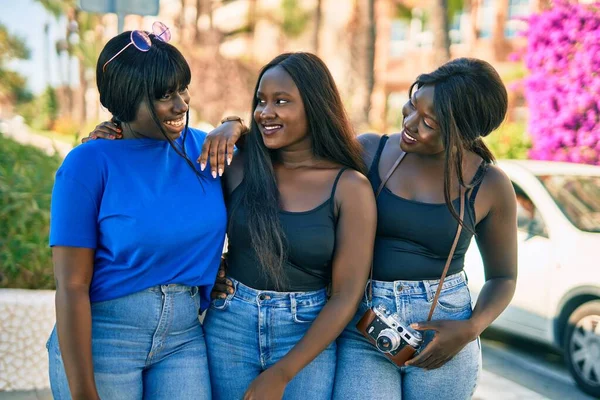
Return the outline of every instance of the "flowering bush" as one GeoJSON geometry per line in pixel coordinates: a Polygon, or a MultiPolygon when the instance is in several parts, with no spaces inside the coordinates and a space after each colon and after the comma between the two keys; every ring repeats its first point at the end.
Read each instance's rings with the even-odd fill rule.
{"type": "Polygon", "coordinates": [[[529,125],[528,130],[532,137],[532,148],[529,156],[535,159],[565,161],[600,165],[600,2],[585,5],[570,2],[566,0],[557,0],[551,9],[532,16],[528,18],[528,27],[524,34],[527,39],[527,46],[523,55],[524,62],[530,73],[524,82],[525,95],[530,111],[529,125]]]}

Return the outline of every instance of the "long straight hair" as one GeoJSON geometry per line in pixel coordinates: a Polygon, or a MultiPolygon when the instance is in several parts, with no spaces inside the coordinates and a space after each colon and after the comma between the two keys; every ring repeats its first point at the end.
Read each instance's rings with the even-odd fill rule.
{"type": "MultiPolygon", "coordinates": [[[[508,104],[508,98],[506,88],[496,70],[488,63],[482,60],[469,58],[459,58],[446,63],[431,73],[420,75],[408,90],[410,98],[415,87],[419,88],[425,85],[435,86],[433,103],[434,111],[437,117],[445,149],[444,192],[445,202],[453,216],[461,223],[459,216],[452,203],[450,186],[452,175],[456,175],[461,186],[468,188],[472,185],[464,183],[462,165],[465,150],[474,152],[488,163],[494,162],[495,158],[482,139],[500,126],[506,115],[508,104]]],[[[472,182],[473,186],[479,182],[472,182]]]]}
{"type": "MultiPolygon", "coordinates": [[[[328,69],[321,59],[310,53],[299,52],[281,54],[263,67],[258,77],[251,109],[256,109],[258,102],[256,95],[261,80],[266,71],[276,67],[284,69],[294,82],[298,89],[305,109],[308,130],[312,143],[312,150],[315,157],[334,162],[364,173],[366,169],[361,157],[361,149],[348,118],[335,83],[328,69]]],[[[286,239],[279,220],[280,196],[275,177],[273,162],[278,152],[266,148],[256,121],[252,120],[251,128],[246,140],[244,175],[245,186],[240,203],[247,211],[251,241],[264,273],[271,278],[278,289],[284,285],[283,268],[286,258],[286,239]]]]}
{"type": "Polygon", "coordinates": [[[156,38],[153,34],[149,34],[152,45],[147,52],[138,51],[132,44],[113,60],[102,70],[105,63],[127,45],[130,41],[131,31],[126,31],[109,40],[103,49],[99,57],[96,68],[96,78],[101,104],[111,112],[115,121],[125,123],[134,121],[141,103],[146,102],[157,128],[177,154],[182,157],[198,178],[206,179],[198,170],[196,166],[186,153],[185,148],[186,137],[188,132],[189,112],[186,113],[186,121],[181,145],[175,142],[166,132],[156,113],[154,102],[166,93],[178,91],[188,86],[191,80],[191,73],[188,63],[180,52],[175,47],[156,38]]]}

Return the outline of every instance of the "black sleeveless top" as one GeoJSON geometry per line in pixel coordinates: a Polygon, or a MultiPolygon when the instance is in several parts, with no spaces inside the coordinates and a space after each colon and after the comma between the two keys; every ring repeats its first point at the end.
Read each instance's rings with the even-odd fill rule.
{"type": "MultiPolygon", "coordinates": [[[[440,279],[443,270],[457,231],[458,224],[445,203],[439,204],[425,203],[402,198],[391,192],[388,188],[384,187],[377,199],[377,231],[374,250],[373,269],[373,279],[383,281],[440,279]]],[[[467,229],[462,230],[449,270],[448,275],[460,272],[464,266],[464,257],[472,238],[476,220],[474,208],[475,199],[488,163],[482,162],[472,181],[475,185],[470,194],[470,198],[466,197],[465,202],[464,224],[467,229]]],[[[380,157],[389,136],[382,136],[379,147],[369,171],[368,176],[374,191],[378,189],[382,181],[378,171],[380,157]]],[[[453,200],[454,209],[459,212],[460,198],[453,200]]],[[[401,163],[397,168],[403,168],[401,163]]]]}
{"type": "MultiPolygon", "coordinates": [[[[342,168],[335,178],[329,199],[312,210],[301,212],[291,212],[280,210],[279,215],[281,224],[286,240],[287,259],[283,266],[284,280],[284,287],[279,291],[312,291],[321,289],[327,286],[331,280],[337,222],[334,211],[334,196],[339,179],[346,168],[342,168]]],[[[259,290],[276,290],[275,284],[263,270],[253,248],[248,223],[247,212],[241,201],[244,182],[243,180],[238,187],[232,192],[228,209],[233,210],[230,220],[228,232],[228,275],[247,286],[259,290]]]]}

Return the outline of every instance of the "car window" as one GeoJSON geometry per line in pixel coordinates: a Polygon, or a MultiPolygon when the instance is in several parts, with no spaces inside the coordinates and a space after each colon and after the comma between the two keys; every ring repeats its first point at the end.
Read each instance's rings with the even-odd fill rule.
{"type": "Polygon", "coordinates": [[[596,176],[578,176],[556,175],[543,175],[538,177],[562,212],[569,220],[574,225],[580,230],[590,232],[600,232],[600,177],[596,176]]]}
{"type": "Polygon", "coordinates": [[[517,225],[519,230],[527,233],[529,239],[530,238],[536,236],[548,237],[546,225],[539,211],[533,202],[523,189],[517,185],[513,183],[513,188],[514,186],[517,202],[517,225]]]}

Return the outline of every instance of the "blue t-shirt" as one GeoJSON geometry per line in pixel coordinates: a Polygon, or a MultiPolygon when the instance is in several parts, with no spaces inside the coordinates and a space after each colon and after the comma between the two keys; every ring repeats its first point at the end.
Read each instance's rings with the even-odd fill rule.
{"type": "MultiPolygon", "coordinates": [[[[97,140],[77,147],[70,152],[57,172],[51,203],[50,245],[91,248],[95,250],[94,270],[90,290],[90,301],[95,302],[113,299],[137,292],[153,286],[175,283],[200,287],[202,309],[207,307],[219,264],[224,241],[227,218],[220,180],[213,179],[207,167],[202,178],[197,177],[182,157],[177,154],[167,141],[148,139],[126,140],[97,140]]],[[[185,141],[185,151],[193,161],[200,153],[206,133],[190,128],[185,141]]],[[[181,145],[184,136],[175,141],[181,145]]]]}

